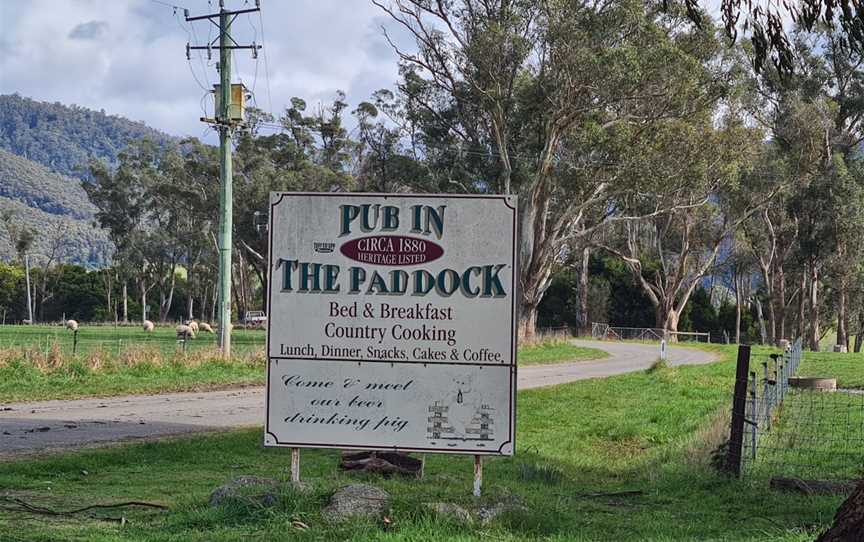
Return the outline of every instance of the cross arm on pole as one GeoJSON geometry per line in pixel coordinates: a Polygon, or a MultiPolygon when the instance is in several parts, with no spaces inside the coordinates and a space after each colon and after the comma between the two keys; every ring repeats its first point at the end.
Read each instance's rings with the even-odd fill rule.
{"type": "Polygon", "coordinates": [[[234,15],[234,16],[247,13],[251,13],[255,12],[260,11],[260,7],[246,9],[233,11],[226,11],[219,13],[204,15],[189,17],[188,16],[184,19],[188,22],[191,22],[200,20],[217,18],[221,16],[223,13],[227,15],[234,15]]]}
{"type": "Polygon", "coordinates": [[[257,44],[253,44],[251,45],[242,45],[224,46],[226,47],[218,46],[190,46],[189,49],[192,50],[218,50],[223,48],[228,50],[241,49],[250,49],[257,50],[262,48],[262,46],[257,44]]]}

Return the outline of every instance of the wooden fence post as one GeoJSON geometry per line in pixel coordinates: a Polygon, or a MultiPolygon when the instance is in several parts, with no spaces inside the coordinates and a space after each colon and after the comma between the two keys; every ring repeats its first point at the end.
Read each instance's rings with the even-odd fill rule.
{"type": "Polygon", "coordinates": [[[726,466],[726,471],[736,476],[740,476],[741,470],[744,429],[750,354],[750,345],[740,345],[738,351],[731,421],[730,436],[726,466]]]}

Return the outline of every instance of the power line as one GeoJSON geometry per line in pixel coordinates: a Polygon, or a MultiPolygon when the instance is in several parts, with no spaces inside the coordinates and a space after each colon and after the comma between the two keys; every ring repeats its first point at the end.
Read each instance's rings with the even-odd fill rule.
{"type": "Polygon", "coordinates": [[[177,9],[188,9],[183,6],[169,3],[161,1],[162,0],[150,0],[151,2],[175,9],[175,15],[177,9]]]}
{"type": "MultiPolygon", "coordinates": [[[[271,115],[273,114],[272,98],[271,93],[269,75],[268,59],[267,54],[267,49],[263,48],[264,63],[265,71],[265,77],[267,89],[268,104],[268,108],[271,115]]],[[[260,11],[258,12],[261,29],[261,36],[262,46],[264,45],[265,39],[263,17],[260,11]]]]}
{"type": "MultiPolygon", "coordinates": [[[[254,94],[257,81],[259,60],[256,54],[255,61],[255,66],[254,71],[253,82],[251,90],[253,96],[253,100],[255,100],[254,94]]],[[[258,31],[253,22],[252,18],[247,19],[249,25],[253,32],[253,42],[257,42],[258,31]]],[[[257,105],[257,99],[256,101],[256,107],[257,105]]],[[[272,114],[272,111],[268,112],[272,114]]]]}

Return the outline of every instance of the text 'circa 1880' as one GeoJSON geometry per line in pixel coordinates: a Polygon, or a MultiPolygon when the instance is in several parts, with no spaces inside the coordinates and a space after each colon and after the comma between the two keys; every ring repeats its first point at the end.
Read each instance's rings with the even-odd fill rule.
{"type": "Polygon", "coordinates": [[[273,446],[353,448],[511,455],[514,449],[515,358],[516,198],[511,196],[483,196],[272,193],[270,219],[267,412],[264,444],[273,446]]]}

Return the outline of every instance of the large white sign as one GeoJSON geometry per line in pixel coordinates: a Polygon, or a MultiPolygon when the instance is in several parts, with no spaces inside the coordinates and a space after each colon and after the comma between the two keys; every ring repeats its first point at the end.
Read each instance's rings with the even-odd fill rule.
{"type": "Polygon", "coordinates": [[[334,193],[275,193],[271,195],[270,234],[267,403],[265,446],[322,447],[512,455],[514,449],[516,365],[515,293],[516,277],[516,197],[509,196],[399,195],[334,193]]]}

